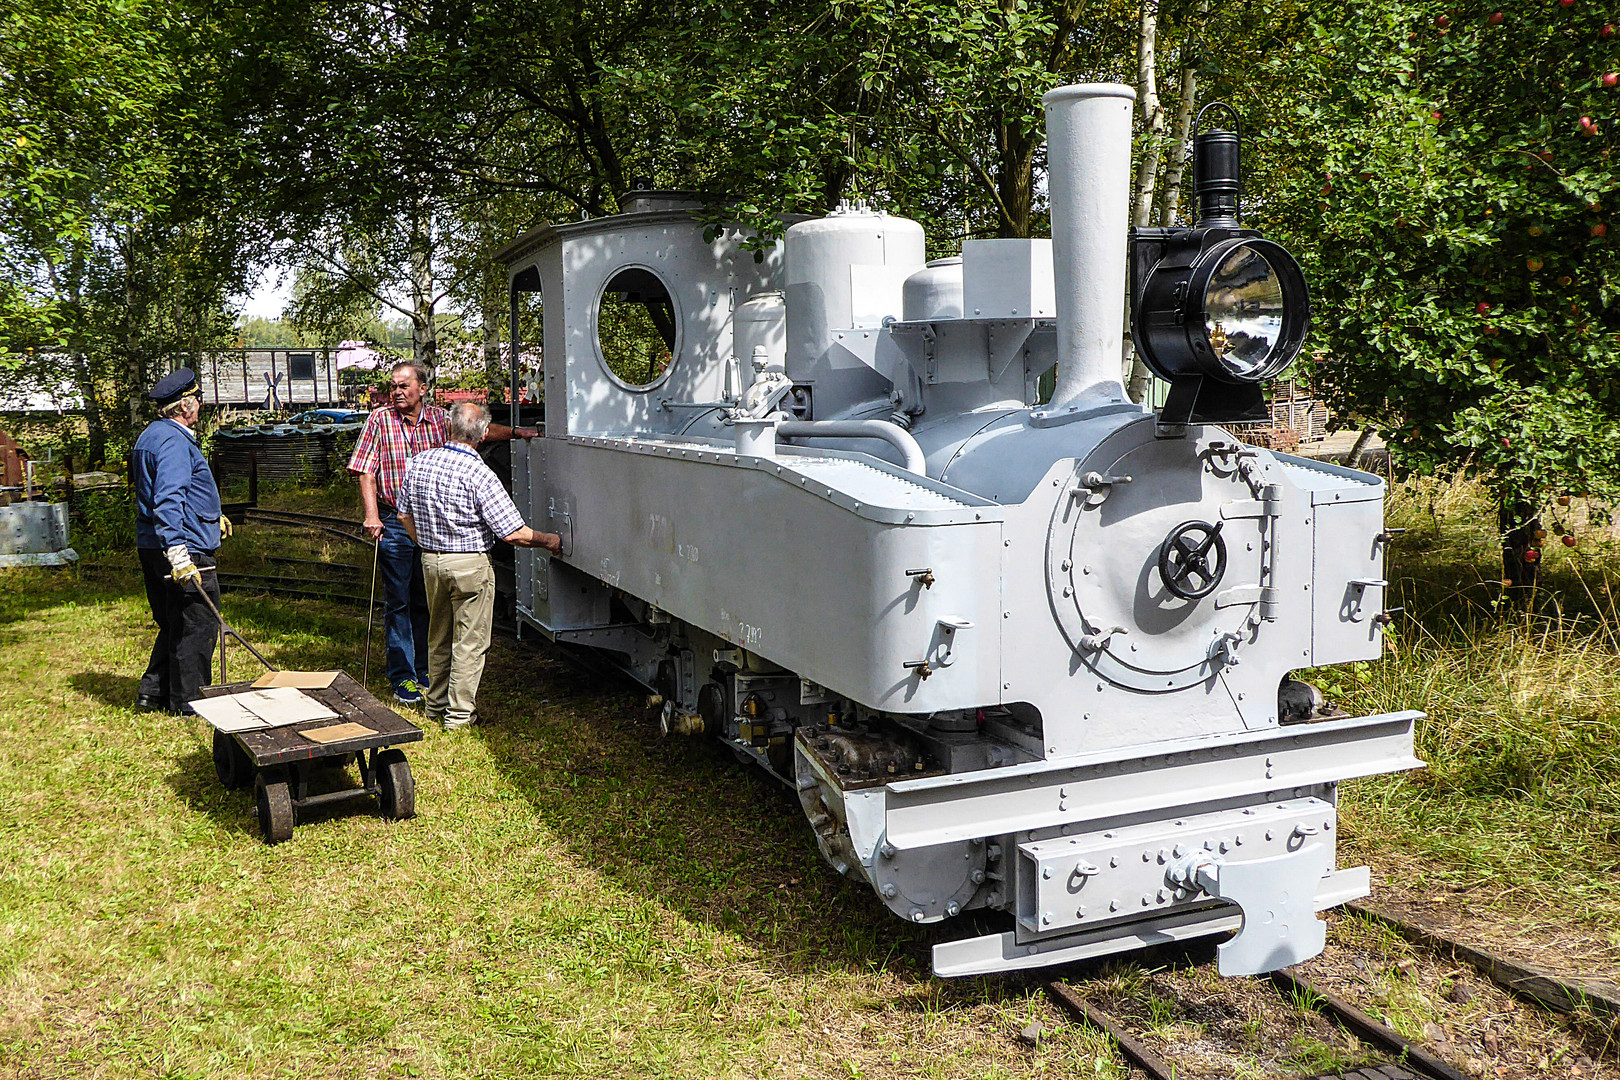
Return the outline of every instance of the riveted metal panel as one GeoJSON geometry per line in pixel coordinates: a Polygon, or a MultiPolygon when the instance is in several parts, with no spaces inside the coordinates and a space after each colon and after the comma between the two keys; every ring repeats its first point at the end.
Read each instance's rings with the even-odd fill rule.
{"type": "Polygon", "coordinates": [[[1336,822],[1336,808],[1321,799],[1306,797],[1211,813],[1191,815],[1105,831],[1094,831],[1020,844],[1017,850],[1017,919],[1029,934],[1071,932],[1074,928],[1147,912],[1158,913],[1208,903],[1208,896],[1169,878],[1176,861],[1192,849],[1202,849],[1228,863],[1253,862],[1297,851],[1306,837],[1324,838],[1331,848],[1336,822]]]}
{"type": "Polygon", "coordinates": [[[533,491],[533,514],[566,507],[573,531],[573,551],[550,562],[553,608],[560,566],[621,590],[870,707],[910,713],[972,707],[997,700],[1000,674],[999,583],[983,567],[996,565],[1001,541],[999,507],[897,468],[823,451],[787,452],[775,460],[741,457],[727,448],[698,444],[652,444],[602,438],[548,439],[546,488],[533,491]],[[944,625],[950,627],[950,663],[943,663],[944,625]],[[907,570],[931,570],[932,587],[907,570]],[[928,676],[907,663],[930,660],[928,676]]]}

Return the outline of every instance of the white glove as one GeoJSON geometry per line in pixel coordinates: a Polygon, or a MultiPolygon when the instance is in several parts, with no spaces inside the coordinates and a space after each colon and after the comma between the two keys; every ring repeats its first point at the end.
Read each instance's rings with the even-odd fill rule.
{"type": "Polygon", "coordinates": [[[178,582],[193,580],[201,587],[201,573],[191,559],[187,547],[183,544],[177,544],[165,550],[165,555],[172,567],[171,577],[178,582]]]}

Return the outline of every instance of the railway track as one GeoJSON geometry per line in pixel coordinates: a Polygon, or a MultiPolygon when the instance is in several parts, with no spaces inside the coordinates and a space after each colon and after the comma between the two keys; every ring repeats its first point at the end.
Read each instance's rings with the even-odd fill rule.
{"type": "Polygon", "coordinates": [[[331,516],[248,506],[227,507],[227,515],[231,517],[231,510],[235,508],[243,522],[302,528],[323,532],[352,542],[370,544],[370,540],[365,534],[361,523],[348,519],[331,516]]]}
{"type": "MultiPolygon", "coordinates": [[[[1352,913],[1388,929],[1435,960],[1460,960],[1506,994],[1550,1012],[1573,1017],[1577,1037],[1584,1031],[1586,1045],[1601,1043],[1593,1058],[1620,1059],[1620,995],[1612,984],[1584,979],[1566,979],[1448,937],[1434,929],[1362,904],[1351,905],[1352,913]]],[[[1320,1015],[1356,1041],[1391,1060],[1338,1071],[1297,1073],[1293,1080],[1472,1080],[1476,1077],[1538,1075],[1549,1071],[1548,1055],[1530,1070],[1513,1070],[1464,1056],[1461,1064],[1446,1056],[1458,1054],[1455,1046],[1435,1047],[1411,1039],[1298,970],[1290,968],[1238,984],[1267,985],[1278,995],[1277,1002],[1320,1015]]],[[[1164,1037],[1162,1024],[1147,1024],[1160,1029],[1157,1037],[1136,1032],[1131,1021],[1113,1012],[1105,1002],[1120,995],[1118,990],[1088,993],[1084,981],[1055,980],[1043,986],[1048,997],[1061,1012],[1112,1041],[1126,1062],[1153,1080],[1186,1080],[1189,1076],[1216,1075],[1193,1064],[1185,1040],[1164,1037]]],[[[1150,1002],[1149,1014],[1168,1015],[1164,1001],[1138,989],[1150,1002]]],[[[1220,1012],[1206,1001],[1186,1008],[1188,1015],[1220,1012]]],[[[1620,1072],[1589,1072],[1575,1066],[1565,1076],[1616,1075],[1620,1072]]]]}
{"type": "MultiPolygon", "coordinates": [[[[1393,1063],[1362,1067],[1343,1073],[1312,1073],[1300,1080],[1468,1080],[1472,1078],[1349,1003],[1315,985],[1296,972],[1286,969],[1272,974],[1270,980],[1279,992],[1306,1004],[1339,1024],[1349,1033],[1395,1058],[1393,1063]]],[[[1088,1001],[1069,984],[1057,980],[1046,985],[1047,994],[1060,1008],[1083,1023],[1106,1034],[1117,1045],[1123,1057],[1153,1080],[1172,1080],[1187,1075],[1136,1038],[1120,1019],[1088,1001]]]]}

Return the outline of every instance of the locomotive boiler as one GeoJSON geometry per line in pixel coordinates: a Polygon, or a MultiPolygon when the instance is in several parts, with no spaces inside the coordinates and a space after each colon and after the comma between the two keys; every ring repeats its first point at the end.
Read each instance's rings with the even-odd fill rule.
{"type": "Polygon", "coordinates": [[[1337,784],[1347,779],[1415,767],[1412,712],[1353,717],[1332,711],[1292,671],[1378,657],[1384,623],[1384,486],[1377,476],[1246,446],[1218,425],[1255,415],[1262,381],[1285,368],[1304,340],[1307,299],[1292,258],[1239,223],[1236,135],[1200,136],[1196,228],[1128,231],[1132,90],[1080,84],[1046,94],[1052,239],[965,241],[958,257],[927,261],[922,226],[857,204],[792,224],[758,259],[738,229],[714,230],[679,193],[636,192],[621,215],[538,228],[504,248],[515,308],[542,312],[544,437],[514,447],[514,495],[532,523],[564,537],[561,555],[517,553],[519,620],[558,642],[603,651],[650,689],[667,733],[711,735],[792,786],[828,863],[869,886],[896,916],[924,924],[982,908],[1005,913],[1005,930],[936,945],[935,972],[964,975],[1054,964],[1164,942],[1221,934],[1220,971],[1257,974],[1310,957],[1325,943],[1318,911],[1368,893],[1368,870],[1335,862],[1337,784]],[[1128,277],[1136,342],[1171,389],[1159,411],[1130,402],[1120,381],[1128,277]]]}

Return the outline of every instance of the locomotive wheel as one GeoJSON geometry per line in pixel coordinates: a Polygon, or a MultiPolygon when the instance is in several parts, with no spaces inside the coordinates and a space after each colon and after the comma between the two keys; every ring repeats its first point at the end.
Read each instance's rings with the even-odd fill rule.
{"type": "Polygon", "coordinates": [[[212,755],[217,777],[226,789],[235,790],[244,787],[252,781],[254,772],[253,764],[246,754],[228,734],[215,730],[213,737],[212,755]]]}
{"type": "Polygon", "coordinates": [[[266,843],[274,845],[291,838],[294,825],[294,810],[285,768],[274,768],[260,772],[256,778],[255,791],[260,829],[266,843]]]}
{"type": "Polygon", "coordinates": [[[379,806],[384,816],[398,820],[408,819],[415,816],[415,801],[414,782],[408,762],[403,752],[395,747],[382,751],[377,755],[376,766],[379,788],[379,806]]]}

